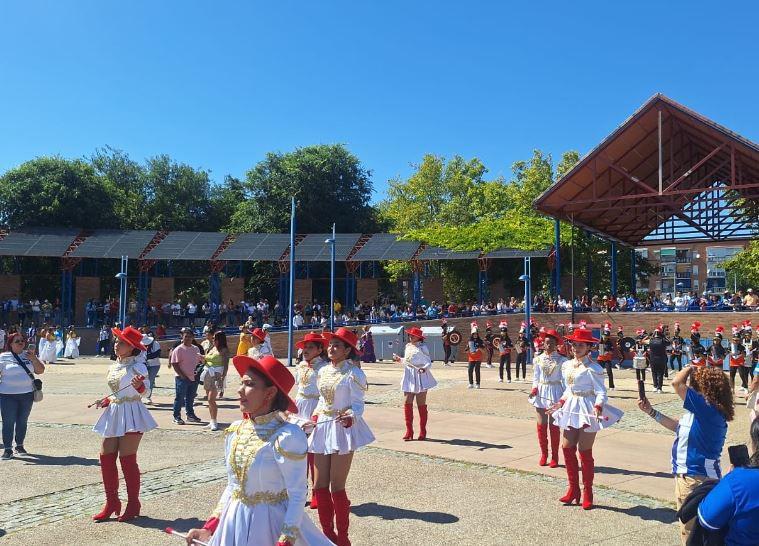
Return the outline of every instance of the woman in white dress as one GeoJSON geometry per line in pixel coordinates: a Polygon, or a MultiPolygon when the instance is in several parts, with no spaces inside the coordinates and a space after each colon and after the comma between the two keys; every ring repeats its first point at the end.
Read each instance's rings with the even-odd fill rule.
{"type": "MultiPolygon", "coordinates": [[[[295,400],[297,408],[297,418],[299,422],[311,422],[320,398],[319,390],[317,382],[319,369],[330,363],[326,360],[325,348],[327,339],[317,333],[307,333],[302,340],[296,343],[303,360],[297,365],[295,374],[297,389],[295,400]]],[[[308,453],[307,462],[313,491],[315,480],[314,453],[308,453]]],[[[309,505],[312,509],[316,509],[319,504],[314,494],[309,505]]]]}
{"type": "Polygon", "coordinates": [[[64,354],[64,358],[71,359],[76,359],[79,355],[79,350],[80,338],[72,327],[68,331],[64,354]]]}
{"type": "Polygon", "coordinates": [[[350,505],[345,489],[354,451],[374,441],[374,436],[363,418],[365,393],[368,388],[367,380],[363,371],[353,364],[353,359],[360,355],[357,336],[347,328],[340,328],[334,333],[324,332],[324,336],[328,343],[327,352],[330,364],[322,367],[318,374],[318,385],[320,397],[315,413],[316,423],[309,440],[309,452],[315,453],[316,481],[314,493],[317,500],[319,518],[324,534],[339,546],[351,546],[348,536],[350,505]]]}
{"type": "Polygon", "coordinates": [[[256,328],[251,331],[248,341],[251,345],[247,351],[247,356],[256,359],[261,358],[266,355],[271,355],[270,351],[265,343],[266,339],[266,332],[260,328],[256,328]]]}
{"type": "Polygon", "coordinates": [[[132,327],[127,327],[123,331],[113,327],[116,361],[110,366],[107,378],[112,394],[96,403],[97,408],[105,408],[93,429],[103,437],[100,459],[102,478],[107,502],[101,512],[93,516],[94,521],[104,521],[113,514],[120,515],[121,504],[118,494],[119,481],[116,460],[119,456],[128,496],[128,504],[117,521],[128,521],[140,516],[140,472],[137,462],[137,453],[143,434],[157,427],[156,422],[142,401],[142,397],[149,385],[146,379],[148,372],[144,359],[140,354],[147,349],[142,343],[142,332],[132,327]]]}
{"type": "Polygon", "coordinates": [[[420,433],[417,440],[425,440],[427,432],[426,428],[428,417],[426,401],[427,391],[438,384],[431,372],[432,363],[428,349],[424,341],[423,331],[417,327],[413,327],[406,330],[409,340],[405,347],[404,356],[393,355],[395,362],[404,363],[404,374],[401,383],[401,387],[405,397],[404,412],[406,431],[403,440],[408,441],[413,440],[413,403],[416,399],[420,420],[420,433]]]}
{"type": "Polygon", "coordinates": [[[43,363],[48,364],[55,363],[57,356],[57,352],[56,337],[52,329],[45,329],[40,333],[39,350],[39,358],[43,363]]]}
{"type": "Polygon", "coordinates": [[[596,435],[599,430],[610,427],[622,417],[622,411],[607,404],[607,392],[604,383],[604,369],[590,358],[590,349],[598,340],[592,337],[591,331],[585,328],[578,328],[566,339],[572,346],[574,358],[564,364],[563,372],[564,376],[565,390],[558,402],[549,409],[557,426],[563,430],[563,441],[562,445],[569,485],[567,493],[559,500],[566,504],[579,503],[580,499],[578,464],[575,452],[579,449],[580,460],[582,464],[583,488],[582,507],[587,510],[593,507],[592,487],[594,476],[594,462],[592,450],[596,435]]]}
{"type": "Polygon", "coordinates": [[[287,396],[296,381],[283,364],[270,355],[257,360],[247,356],[235,356],[232,361],[243,382],[238,391],[243,419],[235,422],[226,430],[225,455],[228,484],[211,516],[201,529],[193,529],[187,535],[187,544],[192,545],[197,540],[216,546],[328,546],[332,544],[304,513],[304,503],[307,494],[306,479],[307,437],[299,426],[288,421],[284,412],[294,413],[297,409],[294,401],[287,396]]]}
{"type": "Polygon", "coordinates": [[[563,379],[562,368],[567,359],[558,353],[557,349],[560,337],[555,329],[545,329],[541,334],[544,351],[535,357],[533,363],[533,380],[530,401],[535,408],[537,421],[537,431],[541,455],[538,465],[543,466],[547,465],[548,451],[548,433],[550,429],[551,456],[550,467],[555,468],[559,466],[559,457],[558,453],[561,433],[552,416],[547,414],[547,410],[559,401],[564,391],[565,386],[563,379]]]}

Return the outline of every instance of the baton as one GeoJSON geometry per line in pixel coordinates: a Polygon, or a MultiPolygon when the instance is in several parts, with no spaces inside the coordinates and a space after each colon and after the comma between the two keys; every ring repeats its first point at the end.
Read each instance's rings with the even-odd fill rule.
{"type": "MultiPolygon", "coordinates": [[[[94,406],[103,400],[128,388],[132,387],[131,382],[124,387],[105,396],[92,403],[87,406],[88,409],[94,406]]],[[[137,373],[134,377],[135,377],[141,380],[145,380],[145,377],[137,373]]]]}
{"type": "MultiPolygon", "coordinates": [[[[170,535],[176,536],[180,538],[187,539],[187,533],[181,533],[175,530],[171,527],[166,527],[164,531],[170,535]]],[[[202,546],[208,546],[208,543],[195,539],[191,541],[195,544],[202,546]]]]}

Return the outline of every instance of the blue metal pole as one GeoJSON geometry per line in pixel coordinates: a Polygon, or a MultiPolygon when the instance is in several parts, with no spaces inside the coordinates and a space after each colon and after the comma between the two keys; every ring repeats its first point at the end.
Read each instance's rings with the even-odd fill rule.
{"type": "Polygon", "coordinates": [[[554,295],[558,296],[561,291],[561,267],[560,252],[561,234],[560,221],[555,218],[555,241],[554,245],[555,249],[554,272],[554,295]]]}
{"type": "Polygon", "coordinates": [[[335,248],[336,226],[333,222],[331,245],[331,257],[330,280],[330,331],[334,332],[335,296],[334,292],[335,290],[335,248]]]}
{"type": "Polygon", "coordinates": [[[618,281],[617,260],[617,251],[616,242],[612,241],[611,244],[611,295],[617,296],[618,281]]]}
{"type": "Polygon", "coordinates": [[[296,224],[295,215],[295,199],[293,195],[291,199],[291,214],[290,237],[290,253],[289,270],[290,280],[288,298],[288,338],[287,365],[292,366],[293,333],[294,303],[294,290],[295,258],[295,228],[296,224]]]}
{"type": "Polygon", "coordinates": [[[631,272],[631,292],[633,295],[637,292],[636,265],[636,253],[634,248],[630,248],[631,272]]]}
{"type": "Polygon", "coordinates": [[[128,260],[128,256],[121,256],[121,263],[120,294],[119,319],[122,329],[126,327],[125,320],[126,322],[127,298],[127,282],[128,260]]]}
{"type": "Polygon", "coordinates": [[[524,273],[526,277],[525,286],[525,325],[526,323],[525,335],[527,343],[527,362],[532,362],[532,343],[530,325],[531,327],[531,280],[530,276],[531,272],[530,256],[524,258],[524,273]]]}

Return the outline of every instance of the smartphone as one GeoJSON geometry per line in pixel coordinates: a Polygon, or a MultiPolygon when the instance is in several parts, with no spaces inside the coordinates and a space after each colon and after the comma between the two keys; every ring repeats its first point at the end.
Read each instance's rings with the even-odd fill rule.
{"type": "Polygon", "coordinates": [[[638,389],[639,397],[641,400],[645,400],[646,398],[645,388],[645,384],[643,380],[638,380],[638,389]]]}
{"type": "Polygon", "coordinates": [[[26,348],[27,351],[34,351],[35,349],[36,348],[34,343],[29,343],[26,348]]]}
{"type": "Polygon", "coordinates": [[[748,465],[749,461],[749,454],[747,446],[744,444],[739,445],[729,446],[728,449],[729,458],[730,462],[733,467],[744,467],[748,465]]]}

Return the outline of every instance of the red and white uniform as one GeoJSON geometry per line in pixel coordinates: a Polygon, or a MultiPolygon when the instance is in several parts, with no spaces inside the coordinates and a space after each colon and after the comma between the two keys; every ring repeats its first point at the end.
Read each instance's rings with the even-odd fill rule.
{"type": "Polygon", "coordinates": [[[297,388],[297,392],[295,398],[295,402],[298,408],[298,417],[309,422],[315,411],[319,401],[320,396],[317,382],[319,369],[330,363],[317,355],[311,362],[303,361],[297,365],[295,376],[297,388]]]}
{"type": "Polygon", "coordinates": [[[405,345],[404,355],[401,362],[404,364],[404,374],[401,383],[401,388],[404,393],[421,393],[435,387],[437,383],[431,372],[432,362],[427,347],[422,343],[417,344],[409,342],[405,345]]]}
{"type": "MultiPolygon", "coordinates": [[[[138,392],[131,384],[132,379],[138,375],[147,378],[148,372],[143,356],[137,356],[118,360],[108,368],[108,384],[113,394],[107,398],[107,405],[92,430],[104,437],[121,437],[130,432],[144,433],[158,427],[158,425],[142,401],[142,393],[138,392]]],[[[146,378],[144,392],[151,388],[146,378]]]]}
{"type": "Polygon", "coordinates": [[[541,408],[546,409],[558,402],[565,390],[564,377],[561,369],[568,358],[556,352],[549,354],[544,352],[535,357],[533,361],[533,393],[537,388],[537,394],[530,399],[531,404],[537,408],[541,408]]]}

